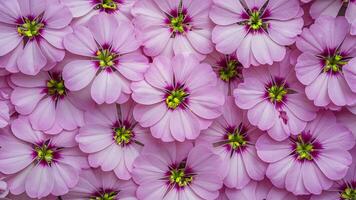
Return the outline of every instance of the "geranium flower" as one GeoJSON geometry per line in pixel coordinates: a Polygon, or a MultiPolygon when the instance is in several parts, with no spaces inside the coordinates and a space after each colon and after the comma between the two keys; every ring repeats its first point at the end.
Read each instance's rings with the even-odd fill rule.
{"type": "Polygon", "coordinates": [[[132,83],[131,87],[133,91],[132,98],[139,104],[135,106],[133,115],[142,127],[149,127],[153,136],[167,142],[176,140],[181,141],[188,139],[196,139],[199,135],[201,130],[207,129],[213,120],[221,115],[221,106],[224,104],[225,98],[224,94],[216,88],[216,75],[208,64],[200,64],[198,60],[192,55],[187,56],[179,55],[171,59],[167,57],[160,56],[155,58],[144,76],[144,80],[132,83]]]}
{"type": "Polygon", "coordinates": [[[68,26],[72,19],[72,16],[69,9],[56,1],[40,0],[3,0],[0,4],[0,47],[0,67],[5,68],[12,73],[19,72],[30,75],[37,75],[41,69],[50,69],[58,62],[63,60],[65,53],[62,42],[64,37],[73,30],[68,26]]]}
{"type": "Polygon", "coordinates": [[[73,33],[68,35],[64,41],[64,45],[68,51],[81,57],[74,61],[70,62],[64,66],[63,73],[63,78],[66,83],[69,90],[73,91],[77,91],[82,89],[91,84],[91,94],[92,98],[96,103],[101,104],[105,103],[110,104],[115,102],[122,103],[126,102],[131,94],[130,81],[138,81],[143,79],[143,73],[148,69],[148,59],[139,51],[139,42],[135,39],[134,28],[131,23],[124,21],[117,21],[105,13],[102,13],[91,18],[86,26],[80,25],[75,28],[73,33]]]}
{"type": "Polygon", "coordinates": [[[137,124],[132,115],[133,103],[131,101],[120,105],[104,105],[96,109],[86,112],[85,119],[86,124],[80,129],[79,133],[76,137],[76,141],[79,143],[79,147],[83,152],[88,153],[88,160],[91,167],[100,167],[104,171],[114,171],[118,178],[127,180],[131,178],[131,174],[133,166],[133,162],[139,155],[144,144],[147,144],[150,135],[148,131],[137,124]],[[121,108],[116,108],[117,106],[121,108]]]}
{"type": "Polygon", "coordinates": [[[246,69],[252,65],[257,66],[263,64],[267,64],[271,65],[273,62],[280,61],[285,57],[286,51],[285,46],[293,44],[297,37],[297,35],[301,33],[303,25],[303,18],[302,20],[303,11],[298,0],[262,0],[254,1],[246,0],[242,1],[236,0],[228,0],[224,1],[218,0],[213,0],[214,3],[210,12],[210,16],[214,23],[217,24],[212,33],[212,39],[215,44],[218,51],[225,54],[229,54],[236,53],[236,56],[246,69]]]}
{"type": "Polygon", "coordinates": [[[192,149],[192,143],[163,143],[150,145],[144,147],[143,152],[134,162],[133,176],[133,180],[139,185],[136,193],[138,199],[147,200],[155,199],[180,200],[194,199],[215,200],[219,195],[219,190],[222,186],[222,172],[220,166],[221,162],[218,156],[212,153],[206,145],[199,145],[192,149]]]}
{"type": "Polygon", "coordinates": [[[289,137],[290,134],[295,135],[299,134],[305,127],[308,121],[310,121],[314,119],[316,115],[316,109],[306,97],[302,86],[295,77],[294,71],[290,63],[289,52],[283,62],[277,63],[272,66],[263,66],[255,68],[246,69],[243,74],[244,80],[234,92],[235,102],[242,109],[247,110],[247,117],[251,124],[262,130],[266,130],[271,137],[276,140],[281,141],[289,137]]]}
{"type": "Polygon", "coordinates": [[[261,159],[269,164],[266,175],[276,187],[283,188],[297,195],[308,194],[321,194],[322,190],[330,189],[334,181],[341,180],[346,174],[348,169],[352,162],[352,158],[348,150],[352,149],[355,143],[355,139],[349,130],[337,122],[335,116],[330,112],[321,112],[316,119],[308,123],[307,127],[298,136],[292,136],[288,139],[281,142],[277,142],[271,139],[266,135],[262,135],[256,143],[257,153],[261,159]]]}
{"type": "Polygon", "coordinates": [[[6,181],[11,193],[17,195],[26,191],[27,195],[33,198],[40,198],[45,197],[51,194],[59,196],[67,193],[69,189],[75,186],[78,183],[80,170],[87,167],[87,162],[85,158],[76,146],[74,138],[77,131],[64,131],[60,134],[52,137],[46,136],[43,132],[32,129],[28,119],[24,117],[20,117],[12,122],[11,129],[14,134],[1,134],[0,144],[2,148],[0,150],[0,171],[7,175],[6,181]]]}
{"type": "Polygon", "coordinates": [[[75,93],[71,92],[67,89],[67,85],[64,81],[60,69],[57,68],[48,72],[41,72],[35,76],[31,76],[19,74],[13,74],[11,77],[11,81],[14,85],[14,89],[11,95],[11,101],[17,112],[23,115],[29,115],[29,119],[34,129],[45,131],[48,134],[59,134],[63,129],[68,130],[73,130],[83,125],[84,123],[84,116],[83,107],[87,106],[87,101],[82,100],[83,93],[75,93]]]}
{"type": "Polygon", "coordinates": [[[211,40],[211,36],[212,24],[208,16],[211,4],[211,0],[205,0],[204,2],[187,0],[172,0],[168,1],[152,0],[138,0],[132,10],[134,17],[134,22],[135,26],[138,30],[140,40],[143,42],[143,51],[149,56],[154,56],[163,55],[171,57],[178,54],[187,53],[193,54],[200,60],[204,59],[206,54],[211,53],[214,49],[211,40]]]}
{"type": "Polygon", "coordinates": [[[306,85],[305,92],[308,98],[314,101],[314,105],[323,107],[328,106],[338,107],[348,105],[350,106],[356,103],[356,77],[355,73],[356,59],[356,50],[354,47],[356,43],[356,38],[349,35],[350,26],[344,17],[332,18],[334,17],[325,16],[317,19],[315,23],[307,29],[304,29],[302,34],[297,41],[297,47],[302,53],[298,58],[295,69],[297,78],[302,84],[306,85]]]}
{"type": "Polygon", "coordinates": [[[237,108],[232,97],[229,96],[223,108],[222,115],[217,119],[214,122],[207,130],[203,131],[200,137],[196,140],[198,144],[201,143],[205,143],[212,146],[214,153],[218,155],[222,160],[224,164],[224,185],[230,188],[236,188],[241,189],[247,185],[252,180],[260,181],[264,179],[265,173],[267,166],[263,161],[258,158],[255,147],[255,143],[257,139],[262,133],[260,130],[250,125],[244,112],[237,108]]]}

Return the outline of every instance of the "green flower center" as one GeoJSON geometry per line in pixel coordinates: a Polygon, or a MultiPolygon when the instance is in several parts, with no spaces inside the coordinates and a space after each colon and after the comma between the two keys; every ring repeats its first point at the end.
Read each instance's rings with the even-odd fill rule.
{"type": "Polygon", "coordinates": [[[89,200],[115,200],[117,195],[117,192],[111,192],[109,193],[105,193],[100,196],[98,196],[90,197],[89,200]]]}
{"type": "Polygon", "coordinates": [[[236,149],[240,147],[244,146],[248,143],[247,142],[244,136],[237,131],[239,130],[237,130],[233,133],[229,133],[227,134],[228,138],[228,143],[231,147],[231,148],[235,150],[236,149]]]}
{"type": "Polygon", "coordinates": [[[312,160],[313,158],[312,153],[314,150],[314,148],[312,144],[308,142],[304,142],[302,137],[303,136],[299,135],[296,143],[297,145],[295,150],[298,155],[298,159],[301,160],[312,160]]]}
{"type": "Polygon", "coordinates": [[[36,146],[35,149],[35,150],[37,154],[37,160],[40,161],[44,161],[48,163],[49,165],[52,162],[53,158],[54,151],[49,148],[48,145],[44,145],[41,147],[36,146]]]}
{"type": "Polygon", "coordinates": [[[228,82],[232,79],[238,76],[238,72],[237,68],[238,62],[235,60],[230,60],[227,64],[227,66],[223,68],[220,69],[219,72],[220,79],[226,82],[228,82]]]}
{"type": "Polygon", "coordinates": [[[340,195],[341,199],[346,200],[356,200],[356,189],[354,189],[349,187],[345,189],[340,195]]]}
{"type": "Polygon", "coordinates": [[[172,109],[176,109],[184,100],[188,95],[183,89],[176,89],[178,90],[173,90],[170,94],[166,99],[166,103],[168,107],[168,108],[172,109]]]}
{"type": "Polygon", "coordinates": [[[178,169],[173,169],[170,171],[170,175],[169,179],[171,184],[176,184],[180,187],[184,187],[188,185],[188,184],[192,182],[193,178],[193,176],[189,175],[186,174],[184,168],[180,168],[178,169]]]}
{"type": "Polygon", "coordinates": [[[335,72],[339,72],[341,71],[343,66],[347,64],[347,63],[341,55],[336,54],[336,55],[329,57],[325,58],[325,65],[323,71],[326,72],[331,72],[329,71],[335,72]]]}
{"type": "Polygon", "coordinates": [[[182,33],[184,32],[184,20],[185,16],[181,13],[180,14],[179,12],[178,17],[172,17],[170,20],[170,26],[173,30],[173,32],[177,32],[182,33]]]}
{"type": "Polygon", "coordinates": [[[48,95],[53,96],[62,96],[66,95],[66,89],[63,80],[58,80],[52,79],[48,81],[47,82],[48,95]]]}
{"type": "Polygon", "coordinates": [[[133,135],[132,131],[124,126],[117,128],[114,129],[115,132],[114,139],[118,145],[126,145],[130,143],[133,136],[133,135]]]}
{"type": "Polygon", "coordinates": [[[104,50],[98,50],[96,53],[97,57],[96,57],[99,61],[99,63],[100,67],[104,68],[108,67],[112,67],[115,64],[114,61],[117,57],[117,55],[116,54],[111,52],[111,51],[107,49],[102,49],[104,50]]]}
{"type": "Polygon", "coordinates": [[[260,12],[258,11],[252,11],[249,18],[247,23],[251,29],[255,30],[259,30],[264,24],[263,25],[263,20],[261,19],[260,12]]]}
{"type": "Polygon", "coordinates": [[[107,9],[116,10],[118,8],[117,3],[113,0],[102,0],[102,2],[100,6],[102,7],[100,8],[107,9]]]}
{"type": "Polygon", "coordinates": [[[39,22],[36,20],[30,20],[26,18],[24,23],[23,24],[18,26],[17,29],[18,32],[20,36],[24,36],[30,38],[32,38],[39,35],[40,31],[44,26],[44,24],[39,22]]]}
{"type": "Polygon", "coordinates": [[[268,96],[271,102],[276,103],[274,102],[278,102],[278,103],[282,101],[285,96],[288,92],[287,88],[286,90],[284,83],[283,85],[274,85],[269,88],[268,89],[268,96]]]}

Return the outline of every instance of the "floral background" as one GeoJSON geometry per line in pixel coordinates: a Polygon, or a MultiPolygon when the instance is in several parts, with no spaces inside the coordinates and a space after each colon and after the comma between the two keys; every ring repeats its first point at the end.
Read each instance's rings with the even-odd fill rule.
{"type": "Polygon", "coordinates": [[[355,145],[356,127],[356,0],[0,0],[0,198],[15,200],[39,199],[84,200],[350,200],[356,200],[356,149],[355,145]]]}

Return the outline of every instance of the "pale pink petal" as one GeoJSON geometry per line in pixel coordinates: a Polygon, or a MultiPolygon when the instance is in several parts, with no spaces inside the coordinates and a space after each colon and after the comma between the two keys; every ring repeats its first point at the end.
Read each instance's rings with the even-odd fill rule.
{"type": "Polygon", "coordinates": [[[17,62],[19,70],[23,73],[29,75],[35,75],[46,65],[47,61],[46,57],[43,54],[37,42],[38,41],[29,41],[25,46],[23,52],[23,54],[18,58],[17,62]]]}
{"type": "Polygon", "coordinates": [[[96,103],[101,104],[105,103],[109,104],[113,103],[118,100],[119,97],[121,93],[121,90],[120,77],[117,76],[116,72],[109,71],[105,70],[103,70],[97,76],[94,80],[91,89],[91,95],[93,99],[96,103]]]}
{"type": "Polygon", "coordinates": [[[41,101],[38,104],[36,108],[29,116],[30,121],[34,129],[42,130],[46,130],[51,128],[53,125],[56,119],[56,113],[55,102],[50,98],[46,98],[41,101]]]}
{"type": "Polygon", "coordinates": [[[76,60],[71,62],[70,62],[64,66],[63,73],[62,71],[63,78],[66,84],[66,86],[69,90],[76,91],[82,89],[88,85],[93,79],[97,71],[97,68],[94,62],[85,60],[76,60]]]}

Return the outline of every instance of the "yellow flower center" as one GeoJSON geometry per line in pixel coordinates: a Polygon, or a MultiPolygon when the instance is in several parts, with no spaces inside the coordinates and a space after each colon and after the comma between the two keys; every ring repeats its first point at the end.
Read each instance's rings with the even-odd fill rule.
{"type": "Polygon", "coordinates": [[[176,109],[177,107],[181,105],[181,104],[188,95],[183,89],[178,89],[170,92],[170,94],[166,99],[166,103],[168,107],[168,108],[172,109],[176,109]]]}
{"type": "Polygon", "coordinates": [[[30,20],[26,18],[24,23],[23,24],[18,26],[17,29],[18,32],[20,36],[24,36],[30,38],[32,38],[39,35],[40,31],[44,26],[44,24],[39,22],[36,20],[30,20]]]}
{"type": "Polygon", "coordinates": [[[53,160],[53,154],[54,154],[53,150],[52,150],[48,147],[49,146],[44,144],[42,147],[35,146],[35,150],[37,154],[37,160],[39,161],[43,161],[47,163],[47,164],[51,164],[51,163],[53,160]]]}
{"type": "Polygon", "coordinates": [[[180,187],[184,187],[188,185],[188,184],[192,182],[193,178],[193,176],[189,175],[187,175],[183,167],[178,169],[173,169],[170,171],[170,175],[169,179],[171,184],[176,184],[180,187]]]}
{"type": "Polygon", "coordinates": [[[133,136],[133,135],[132,131],[124,126],[117,128],[114,129],[115,132],[114,139],[118,145],[126,145],[130,143],[133,136]]]}

